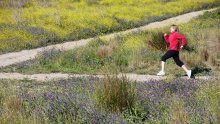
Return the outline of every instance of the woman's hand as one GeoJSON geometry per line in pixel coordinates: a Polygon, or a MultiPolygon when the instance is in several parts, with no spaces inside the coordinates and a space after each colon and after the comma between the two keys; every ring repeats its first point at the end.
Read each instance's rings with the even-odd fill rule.
{"type": "Polygon", "coordinates": [[[164,36],[167,36],[167,33],[164,33],[164,36]]]}

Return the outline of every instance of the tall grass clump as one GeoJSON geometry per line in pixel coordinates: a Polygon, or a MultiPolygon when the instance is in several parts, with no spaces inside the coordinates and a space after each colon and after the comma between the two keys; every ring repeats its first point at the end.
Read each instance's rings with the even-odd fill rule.
{"type": "Polygon", "coordinates": [[[110,76],[106,75],[105,78],[98,82],[98,84],[96,88],[96,96],[98,105],[105,109],[109,111],[117,112],[121,112],[127,109],[131,109],[135,102],[136,98],[136,93],[135,82],[132,82],[130,81],[125,77],[120,78],[116,76],[110,76]]]}
{"type": "Polygon", "coordinates": [[[153,31],[155,32],[150,32],[149,35],[148,39],[146,39],[146,42],[148,46],[155,50],[165,51],[166,50],[168,45],[165,41],[163,37],[164,33],[159,31],[153,31]]]}
{"type": "Polygon", "coordinates": [[[113,49],[111,47],[107,46],[100,46],[97,50],[97,55],[101,58],[109,57],[112,53],[113,49]]]}

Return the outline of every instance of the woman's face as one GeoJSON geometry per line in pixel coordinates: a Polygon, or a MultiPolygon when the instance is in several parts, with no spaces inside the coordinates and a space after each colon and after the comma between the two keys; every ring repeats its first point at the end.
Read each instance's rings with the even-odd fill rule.
{"type": "Polygon", "coordinates": [[[170,31],[171,33],[174,32],[175,32],[175,31],[174,27],[170,27],[170,31]]]}

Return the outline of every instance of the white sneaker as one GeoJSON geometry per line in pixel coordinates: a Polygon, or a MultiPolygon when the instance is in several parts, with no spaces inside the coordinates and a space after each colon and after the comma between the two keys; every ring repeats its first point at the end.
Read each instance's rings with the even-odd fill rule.
{"type": "Polygon", "coordinates": [[[157,75],[158,76],[164,76],[165,74],[165,72],[164,71],[160,71],[157,75]]]}
{"type": "Polygon", "coordinates": [[[191,75],[192,71],[190,70],[186,72],[188,73],[187,74],[188,78],[191,78],[191,75]]]}

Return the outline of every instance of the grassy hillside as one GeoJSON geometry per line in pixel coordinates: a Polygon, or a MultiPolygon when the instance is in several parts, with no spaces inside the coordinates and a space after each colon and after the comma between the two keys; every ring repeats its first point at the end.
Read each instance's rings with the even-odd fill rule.
{"type": "Polygon", "coordinates": [[[155,0],[84,0],[9,0],[0,0],[0,54],[13,51],[18,51],[24,49],[28,49],[55,43],[59,43],[68,40],[74,40],[91,37],[117,31],[125,30],[126,29],[143,25],[150,22],[159,20],[174,16],[183,13],[195,10],[209,8],[220,4],[219,0],[155,0]]]}
{"type": "Polygon", "coordinates": [[[107,124],[118,123],[126,123],[130,124],[135,123],[158,124],[164,123],[175,124],[190,123],[195,124],[199,124],[203,123],[208,124],[218,124],[219,120],[219,85],[220,87],[219,80],[213,81],[186,80],[176,79],[168,81],[161,81],[131,82],[126,79],[120,80],[122,79],[112,78],[100,80],[92,78],[84,79],[78,78],[49,82],[41,82],[22,80],[24,81],[8,80],[0,80],[0,120],[1,124],[21,123],[25,123],[36,124],[34,123],[50,124],[67,123],[65,124],[103,123],[107,124]]]}
{"type": "MultiPolygon", "coordinates": [[[[137,33],[138,34],[130,34],[126,36],[119,36],[116,38],[109,41],[102,39],[96,39],[86,46],[82,47],[62,53],[58,50],[54,49],[49,51],[45,51],[38,56],[36,60],[31,61],[23,63],[2,69],[2,71],[10,71],[30,73],[57,72],[91,74],[96,74],[108,72],[132,72],[146,74],[156,74],[159,69],[160,63],[160,59],[166,49],[167,44],[163,40],[162,35],[164,34],[161,32],[167,32],[169,28],[165,26],[165,28],[137,33]]],[[[219,71],[220,61],[220,50],[219,52],[220,44],[219,40],[220,38],[220,8],[214,12],[209,12],[202,16],[198,18],[191,21],[190,23],[179,25],[180,29],[180,33],[184,34],[188,38],[188,43],[184,50],[181,50],[180,55],[181,59],[185,62],[186,65],[192,69],[197,73],[209,74],[211,68],[214,71],[219,71]]],[[[167,71],[172,75],[183,75],[185,71],[175,71],[179,69],[178,68],[171,58],[166,66],[167,71]]]]}

